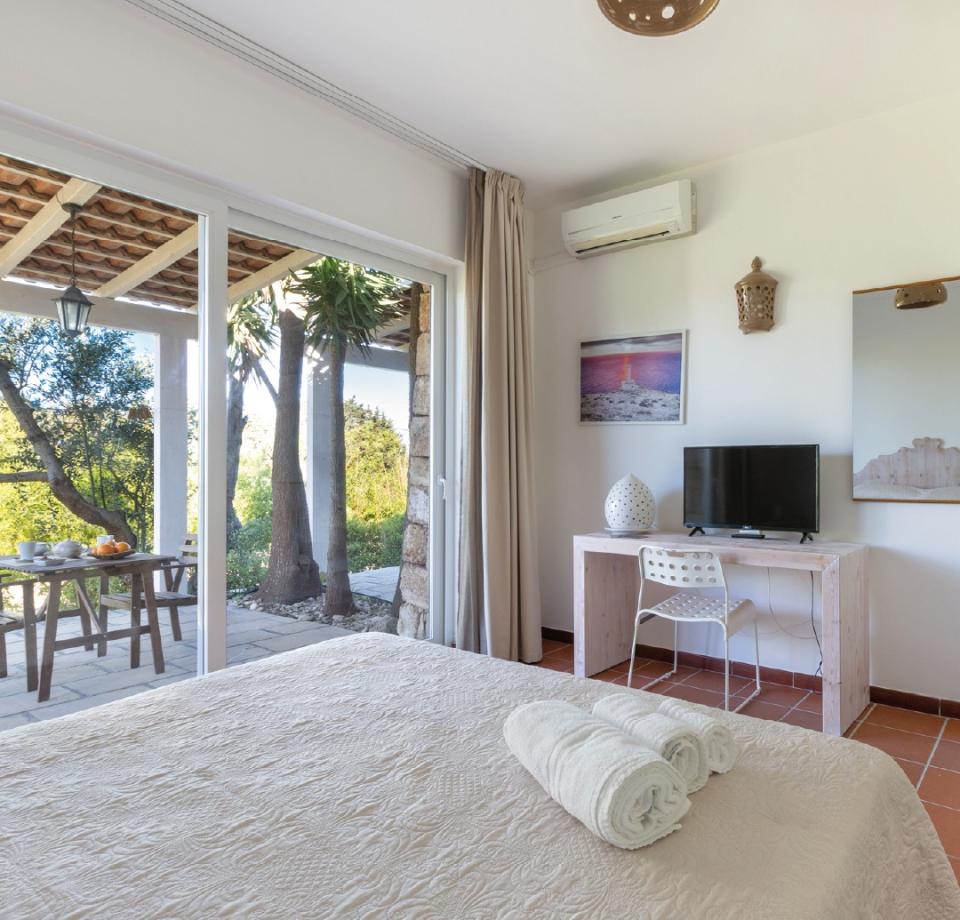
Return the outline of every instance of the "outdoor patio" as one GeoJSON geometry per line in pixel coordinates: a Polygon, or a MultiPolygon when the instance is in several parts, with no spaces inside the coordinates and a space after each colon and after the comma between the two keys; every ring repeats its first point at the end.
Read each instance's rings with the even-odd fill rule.
{"type": "MultiPolygon", "coordinates": [[[[96,652],[79,647],[56,652],[50,701],[38,704],[36,692],[27,692],[25,686],[23,633],[19,631],[7,635],[9,676],[0,680],[0,731],[31,722],[44,720],[75,712],[194,676],[196,672],[196,608],[182,608],[181,613],[183,639],[175,643],[170,628],[168,615],[161,610],[160,619],[166,672],[156,676],[151,661],[149,635],[141,635],[142,664],[138,669],[130,669],[128,639],[109,642],[107,656],[98,658],[96,652]]],[[[228,610],[228,664],[235,665],[352,633],[348,630],[230,606],[228,610]]],[[[58,634],[62,637],[81,635],[79,619],[72,617],[61,621],[58,634]]],[[[129,624],[129,614],[115,610],[110,615],[110,628],[120,628],[129,624]]],[[[38,642],[42,647],[43,623],[38,626],[38,642]]]]}

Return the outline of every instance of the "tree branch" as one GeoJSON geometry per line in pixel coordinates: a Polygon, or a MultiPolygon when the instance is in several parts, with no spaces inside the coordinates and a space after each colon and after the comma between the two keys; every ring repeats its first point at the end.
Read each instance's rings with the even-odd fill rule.
{"type": "Polygon", "coordinates": [[[124,515],[116,511],[99,507],[84,497],[77,489],[63,467],[52,444],[37,422],[32,408],[23,397],[10,375],[10,364],[0,360],[0,392],[46,471],[46,479],[55,497],[71,512],[86,522],[102,527],[132,545],[136,545],[137,540],[124,515]]]}
{"type": "Polygon", "coordinates": [[[43,471],[23,471],[21,472],[0,473],[0,483],[42,482],[47,482],[47,473],[43,471]]]}

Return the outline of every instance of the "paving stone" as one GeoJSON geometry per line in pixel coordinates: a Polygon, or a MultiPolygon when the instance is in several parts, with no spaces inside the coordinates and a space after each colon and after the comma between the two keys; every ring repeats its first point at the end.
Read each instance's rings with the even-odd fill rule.
{"type": "Polygon", "coordinates": [[[255,644],[263,648],[275,652],[280,652],[315,644],[322,641],[340,636],[355,635],[352,631],[332,626],[326,626],[318,627],[314,626],[314,631],[303,631],[261,641],[255,644]]]}
{"type": "Polygon", "coordinates": [[[0,717],[27,712],[37,714],[45,708],[62,702],[66,702],[80,698],[80,694],[61,686],[52,686],[51,691],[51,696],[49,700],[42,703],[38,702],[36,692],[23,690],[19,693],[7,695],[0,700],[0,717]]]}
{"type": "Polygon", "coordinates": [[[12,728],[34,721],[28,713],[17,713],[8,716],[0,717],[0,732],[12,728]]]}
{"type": "Polygon", "coordinates": [[[82,711],[110,702],[140,693],[147,689],[146,684],[122,688],[112,691],[51,706],[30,712],[34,719],[42,721],[60,716],[82,711]]]}

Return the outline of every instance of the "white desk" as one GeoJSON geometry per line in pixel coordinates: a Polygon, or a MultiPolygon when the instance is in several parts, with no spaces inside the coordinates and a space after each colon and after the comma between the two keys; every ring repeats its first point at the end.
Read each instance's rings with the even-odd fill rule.
{"type": "Polygon", "coordinates": [[[823,675],[823,731],[841,735],[869,704],[869,620],[866,563],[867,547],[844,543],[789,543],[784,541],[732,539],[728,537],[659,533],[633,538],[614,538],[602,532],[574,536],[574,663],[576,676],[589,677],[629,658],[639,589],[639,552],[643,545],[658,545],[674,549],[715,551],[722,563],[820,572],[821,588],[823,675]]]}

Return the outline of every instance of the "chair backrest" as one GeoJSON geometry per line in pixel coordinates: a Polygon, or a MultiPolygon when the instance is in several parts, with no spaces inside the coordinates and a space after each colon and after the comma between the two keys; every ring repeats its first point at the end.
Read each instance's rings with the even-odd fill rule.
{"type": "MultiPolygon", "coordinates": [[[[163,571],[166,590],[179,593],[185,575],[188,569],[198,568],[200,548],[198,542],[197,534],[186,534],[183,544],[179,548],[179,554],[178,558],[162,567],[163,571]]],[[[188,577],[188,590],[192,590],[189,583],[196,575],[188,577]]]]}
{"type": "Polygon", "coordinates": [[[679,589],[726,587],[725,579],[720,561],[715,553],[704,551],[672,550],[657,546],[643,546],[640,555],[640,565],[643,578],[679,589]]]}
{"type": "Polygon", "coordinates": [[[190,566],[199,564],[199,556],[200,548],[198,542],[198,538],[196,534],[187,534],[184,539],[184,543],[180,548],[180,561],[190,566]]]}

